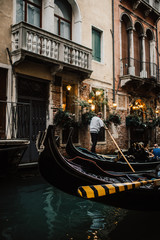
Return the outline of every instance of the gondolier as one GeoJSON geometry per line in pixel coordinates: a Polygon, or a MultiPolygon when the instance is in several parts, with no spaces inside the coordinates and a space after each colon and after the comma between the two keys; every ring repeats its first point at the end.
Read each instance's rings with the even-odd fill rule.
{"type": "Polygon", "coordinates": [[[91,152],[95,152],[93,153],[97,152],[95,150],[98,138],[98,134],[100,131],[101,127],[104,127],[104,123],[101,118],[102,118],[102,113],[100,112],[98,112],[97,116],[95,116],[91,119],[90,126],[90,130],[92,145],[91,152]]]}

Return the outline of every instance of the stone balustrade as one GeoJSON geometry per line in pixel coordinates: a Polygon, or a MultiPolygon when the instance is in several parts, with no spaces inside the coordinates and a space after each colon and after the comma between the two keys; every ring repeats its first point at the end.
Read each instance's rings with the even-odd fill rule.
{"type": "Polygon", "coordinates": [[[14,63],[20,60],[22,50],[26,54],[32,54],[32,57],[45,57],[46,61],[49,60],[49,61],[58,62],[62,63],[63,65],[67,64],[68,65],[77,67],[86,70],[91,71],[92,50],[88,48],[66,39],[62,38],[61,37],[48,32],[42,29],[33,26],[23,22],[12,26],[12,59],[14,63]]]}

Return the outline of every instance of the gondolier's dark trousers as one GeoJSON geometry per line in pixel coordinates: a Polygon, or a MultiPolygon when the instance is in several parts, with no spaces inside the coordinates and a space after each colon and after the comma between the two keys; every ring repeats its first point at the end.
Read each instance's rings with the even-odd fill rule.
{"type": "Polygon", "coordinates": [[[91,133],[91,137],[92,145],[91,152],[95,153],[95,150],[98,138],[98,133],[91,133]]]}

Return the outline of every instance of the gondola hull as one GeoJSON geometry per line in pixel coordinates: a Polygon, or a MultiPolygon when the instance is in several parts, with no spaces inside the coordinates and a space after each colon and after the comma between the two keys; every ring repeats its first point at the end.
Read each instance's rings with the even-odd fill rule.
{"type": "MultiPolygon", "coordinates": [[[[49,126],[46,137],[44,143],[44,150],[40,153],[39,160],[39,169],[41,174],[44,178],[48,182],[55,187],[69,194],[76,196],[78,196],[77,190],[80,186],[98,184],[111,183],[114,179],[118,178],[118,174],[109,178],[109,173],[105,176],[100,173],[99,169],[96,169],[96,166],[91,164],[90,169],[86,169],[80,165],[68,162],[67,159],[62,156],[57,147],[55,141],[53,127],[49,126]]],[[[138,189],[132,190],[105,196],[92,200],[105,204],[128,209],[143,210],[160,210],[160,192],[158,188],[142,187],[138,189]]],[[[122,177],[124,182],[128,180],[125,174],[122,177]]]]}
{"type": "MultiPolygon", "coordinates": [[[[112,157],[108,156],[95,154],[91,152],[86,149],[80,148],[74,146],[72,140],[72,131],[71,129],[67,142],[66,147],[66,151],[69,156],[75,163],[79,161],[77,158],[79,157],[84,159],[87,161],[91,160],[92,161],[93,161],[100,167],[104,170],[116,171],[121,172],[132,172],[131,168],[130,167],[126,161],[121,157],[122,158],[117,161],[116,159],[116,155],[115,157],[111,156],[112,157]]],[[[155,169],[159,164],[160,166],[160,161],[154,160],[156,161],[144,161],[138,162],[135,160],[131,162],[129,160],[127,161],[131,163],[130,164],[135,171],[142,171],[151,170],[155,169]]]]}
{"type": "Polygon", "coordinates": [[[18,165],[20,162],[23,156],[29,145],[29,141],[26,140],[22,141],[15,141],[7,140],[5,141],[1,141],[0,144],[0,176],[4,176],[8,175],[13,174],[17,171],[18,167],[18,165]]]}

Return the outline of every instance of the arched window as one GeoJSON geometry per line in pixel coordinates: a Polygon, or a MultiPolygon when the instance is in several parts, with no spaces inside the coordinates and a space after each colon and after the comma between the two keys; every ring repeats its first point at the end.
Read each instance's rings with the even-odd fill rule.
{"type": "Polygon", "coordinates": [[[67,39],[71,39],[71,30],[72,14],[72,10],[71,6],[68,2],[67,0],[55,0],[55,11],[54,30],[55,34],[56,34],[67,39]]]}
{"type": "Polygon", "coordinates": [[[40,0],[31,0],[33,1],[25,0],[16,0],[16,22],[18,23],[22,21],[23,21],[38,27],[41,27],[42,3],[42,1],[40,0]]]}
{"type": "Polygon", "coordinates": [[[153,35],[151,30],[149,29],[147,29],[146,34],[145,42],[145,46],[146,62],[146,66],[147,76],[150,77],[151,75],[151,68],[153,68],[153,64],[152,66],[150,65],[154,63],[151,61],[151,56],[150,52],[151,54],[151,48],[150,50],[151,46],[151,42],[153,39],[153,35]]]}
{"type": "Polygon", "coordinates": [[[130,64],[130,46],[131,42],[130,44],[129,30],[131,29],[132,25],[131,21],[128,15],[124,14],[123,13],[121,20],[121,27],[122,43],[121,47],[122,49],[122,54],[123,70],[123,75],[125,75],[129,73],[128,71],[130,64]]]}
{"type": "Polygon", "coordinates": [[[134,50],[135,66],[135,74],[136,76],[140,76],[140,72],[142,71],[143,65],[142,61],[143,61],[142,43],[142,37],[144,33],[142,26],[139,22],[137,22],[135,23],[134,40],[134,50]]]}

